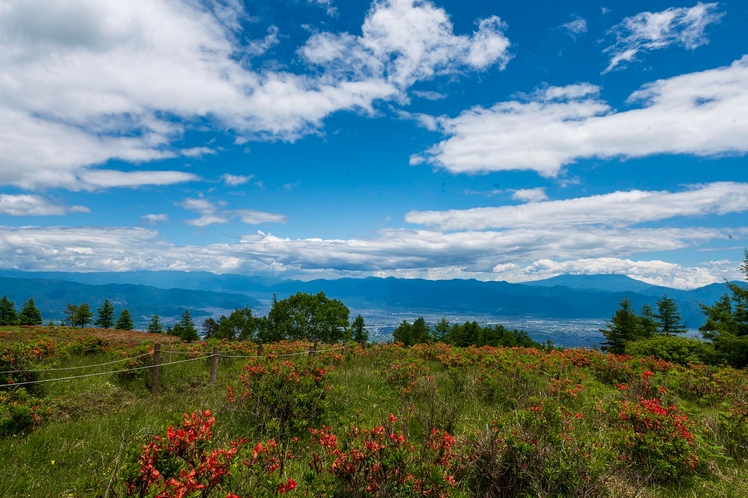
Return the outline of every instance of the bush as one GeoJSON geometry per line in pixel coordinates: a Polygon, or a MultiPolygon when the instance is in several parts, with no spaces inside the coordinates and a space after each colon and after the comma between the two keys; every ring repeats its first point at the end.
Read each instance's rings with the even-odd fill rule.
{"type": "Polygon", "coordinates": [[[652,357],[684,366],[691,364],[711,364],[716,363],[717,357],[716,353],[711,345],[697,339],[675,336],[658,335],[653,337],[628,343],[626,347],[626,354],[639,357],[652,357]]]}

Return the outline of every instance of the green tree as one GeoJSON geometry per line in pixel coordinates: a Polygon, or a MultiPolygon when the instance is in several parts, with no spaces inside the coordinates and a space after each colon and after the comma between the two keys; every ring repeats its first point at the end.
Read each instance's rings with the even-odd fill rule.
{"type": "Polygon", "coordinates": [[[253,316],[251,309],[246,306],[243,308],[237,308],[227,317],[222,315],[216,324],[216,329],[213,337],[220,339],[237,340],[255,340],[259,324],[258,318],[253,316]]]}
{"type": "Polygon", "coordinates": [[[156,313],[152,318],[146,330],[150,333],[163,333],[163,327],[160,322],[160,318],[156,313]]]}
{"type": "Polygon", "coordinates": [[[393,341],[397,343],[401,343],[406,346],[414,345],[412,329],[412,324],[406,320],[403,320],[399,326],[392,332],[393,341]]]}
{"type": "Polygon", "coordinates": [[[351,326],[352,334],[352,339],[356,342],[362,345],[366,344],[368,342],[369,336],[367,329],[365,327],[365,322],[363,316],[359,313],[354,320],[351,326]]]}
{"type": "Polygon", "coordinates": [[[18,324],[18,317],[15,309],[15,305],[13,301],[11,301],[4,295],[0,300],[0,326],[14,325],[18,324]]]}
{"type": "Polygon", "coordinates": [[[107,298],[104,302],[97,310],[98,317],[95,322],[95,326],[106,329],[111,328],[114,324],[114,308],[107,298]]]}
{"type": "Polygon", "coordinates": [[[24,303],[20,312],[18,318],[20,325],[42,325],[42,318],[41,314],[39,310],[35,305],[33,297],[31,297],[24,303]]]}
{"type": "Polygon", "coordinates": [[[442,317],[440,321],[433,327],[433,334],[432,332],[434,342],[447,342],[450,330],[451,329],[449,321],[446,318],[442,317]]]}
{"type": "Polygon", "coordinates": [[[128,309],[125,308],[121,311],[114,328],[121,330],[134,330],[134,323],[131,315],[128,309]]]}
{"type": "Polygon", "coordinates": [[[94,315],[87,303],[79,305],[68,304],[63,312],[67,316],[66,320],[71,327],[83,328],[90,324],[94,315]]]}
{"type": "Polygon", "coordinates": [[[655,316],[657,320],[658,329],[658,333],[668,336],[676,334],[681,334],[686,332],[686,326],[682,324],[680,314],[675,300],[667,297],[666,293],[661,299],[657,301],[657,312],[655,316]]]}
{"type": "Polygon", "coordinates": [[[179,323],[174,326],[174,334],[186,342],[191,342],[199,339],[199,337],[189,310],[185,310],[179,323]]]}
{"type": "Polygon", "coordinates": [[[270,336],[298,340],[305,340],[329,343],[338,342],[350,337],[349,320],[350,311],[342,302],[336,299],[330,299],[322,292],[315,295],[299,292],[286,299],[275,301],[268,315],[268,331],[270,336]]]}
{"type": "MultiPolygon", "coordinates": [[[[712,306],[699,304],[706,319],[705,323],[699,329],[706,340],[712,342],[718,354],[733,367],[740,368],[748,366],[748,288],[731,282],[727,282],[729,294],[725,294],[712,306]]],[[[748,277],[748,250],[745,250],[745,258],[740,270],[748,277]]]]}
{"type": "Polygon", "coordinates": [[[658,321],[651,304],[644,304],[641,309],[639,318],[640,334],[642,338],[648,338],[653,336],[657,333],[658,327],[658,321]]]}
{"type": "Polygon", "coordinates": [[[636,339],[641,335],[640,326],[640,318],[634,310],[628,297],[626,297],[621,302],[610,322],[601,330],[607,341],[602,344],[602,349],[611,353],[618,354],[624,354],[626,343],[636,339]]]}
{"type": "MultiPolygon", "coordinates": [[[[207,340],[208,339],[214,338],[219,327],[218,322],[210,316],[202,322],[201,328],[203,332],[203,338],[207,340]]],[[[220,317],[225,319],[225,316],[220,317]]]]}

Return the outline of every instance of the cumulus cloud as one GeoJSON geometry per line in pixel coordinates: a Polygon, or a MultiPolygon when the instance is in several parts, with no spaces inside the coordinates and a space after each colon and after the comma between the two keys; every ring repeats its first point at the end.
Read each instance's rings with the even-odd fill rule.
{"type": "Polygon", "coordinates": [[[50,203],[49,201],[39,196],[33,195],[18,195],[0,194],[0,214],[12,216],[36,216],[63,215],[69,212],[77,212],[86,213],[90,212],[89,208],[82,206],[68,206],[50,203]]]}
{"type": "Polygon", "coordinates": [[[199,227],[204,227],[213,224],[225,224],[230,222],[230,220],[237,218],[243,223],[250,224],[273,223],[285,223],[287,219],[286,215],[265,212],[248,209],[243,209],[233,210],[223,209],[225,202],[217,203],[213,203],[203,198],[188,198],[178,205],[185,209],[199,213],[201,216],[199,218],[187,220],[186,223],[199,227]]]}
{"type": "MultiPolygon", "coordinates": [[[[679,216],[702,217],[712,214],[721,215],[748,211],[748,183],[716,182],[704,185],[694,185],[681,192],[635,190],[564,200],[537,202],[516,206],[505,206],[443,211],[412,211],[406,214],[406,222],[447,230],[482,230],[488,228],[534,228],[600,225],[621,227],[668,219],[679,216]]],[[[515,191],[515,196],[521,192],[526,200],[538,193],[527,194],[534,191],[515,191]]]]}
{"type": "Polygon", "coordinates": [[[722,154],[743,154],[748,152],[748,121],[744,119],[748,112],[748,54],[728,66],[656,81],[644,86],[629,97],[629,103],[638,107],[625,111],[616,111],[598,97],[598,88],[589,84],[547,88],[524,99],[497,103],[492,108],[474,107],[453,118],[447,117],[431,118],[432,124],[449,137],[422,153],[411,158],[412,165],[427,162],[455,173],[469,173],[514,170],[533,170],[546,177],[556,176],[563,166],[587,158],[633,158],[661,154],[690,154],[700,156],[710,156],[722,154]]]}
{"type": "Polygon", "coordinates": [[[706,4],[699,2],[696,6],[689,8],[670,8],[664,11],[654,13],[650,12],[643,12],[627,18],[610,29],[609,34],[616,38],[616,42],[603,50],[611,56],[610,63],[603,73],[620,68],[637,59],[638,54],[654,50],[663,49],[671,45],[677,45],[692,50],[709,42],[705,32],[708,25],[719,22],[724,13],[717,12],[718,3],[710,3],[706,4]]]}
{"type": "Polygon", "coordinates": [[[527,189],[523,189],[515,190],[512,196],[512,199],[521,201],[526,202],[538,202],[547,200],[548,198],[543,187],[537,187],[539,188],[527,189]]]}
{"type": "Polygon", "coordinates": [[[347,76],[360,80],[379,78],[398,89],[407,88],[417,81],[431,78],[437,74],[450,74],[465,68],[481,70],[493,65],[503,68],[511,57],[508,51],[510,43],[503,33],[505,25],[498,17],[494,16],[479,21],[477,30],[471,36],[455,35],[447,13],[429,2],[420,0],[379,0],[374,3],[363,25],[361,38],[348,34],[319,33],[313,36],[298,52],[310,63],[324,67],[326,74],[339,78],[347,76]]]}
{"type": "MultiPolygon", "coordinates": [[[[270,274],[297,277],[314,275],[341,276],[389,275],[434,278],[479,278],[485,280],[508,278],[512,271],[524,280],[538,279],[540,275],[568,272],[582,267],[582,263],[556,266],[541,261],[590,260],[587,266],[594,271],[601,271],[603,258],[626,258],[631,254],[679,249],[728,236],[722,230],[707,228],[554,230],[550,229],[519,229],[502,232],[469,232],[449,233],[421,230],[386,229],[367,239],[288,239],[261,232],[246,236],[236,243],[199,246],[178,246],[160,239],[156,231],[133,228],[99,229],[92,228],[34,227],[13,228],[0,227],[0,266],[30,270],[113,271],[144,269],[204,270],[227,273],[270,274]],[[532,267],[521,275],[520,268],[532,267]]],[[[676,283],[677,271],[663,265],[660,283],[676,283]]],[[[640,272],[642,278],[655,279],[655,269],[640,272]]],[[[748,236],[748,230],[733,230],[732,236],[748,236]]],[[[690,277],[694,284],[704,281],[707,277],[690,277]]],[[[737,261],[732,271],[739,274],[737,261]]]]}
{"type": "Polygon", "coordinates": [[[325,116],[347,109],[373,113],[373,103],[380,99],[404,100],[411,84],[441,74],[505,65],[509,58],[502,22],[497,18],[483,19],[473,35],[455,35],[446,12],[427,1],[397,0],[374,2],[363,26],[363,36],[332,33],[316,33],[300,51],[306,62],[321,69],[309,75],[277,70],[254,71],[248,59],[275,45],[279,33],[273,28],[260,38],[242,31],[242,21],[248,18],[241,1],[229,0],[198,2],[187,0],[131,0],[124,2],[108,0],[7,0],[0,9],[0,155],[0,183],[28,189],[58,187],[71,189],[90,188],[85,179],[111,158],[136,163],[181,156],[193,157],[216,152],[203,146],[181,150],[175,144],[194,121],[208,118],[241,138],[292,140],[319,129],[325,116]]]}
{"type": "Polygon", "coordinates": [[[580,259],[560,262],[548,259],[538,260],[524,267],[514,264],[497,265],[493,270],[502,280],[513,282],[524,282],[545,279],[564,274],[583,275],[612,274],[625,275],[651,284],[684,289],[696,288],[722,281],[722,277],[734,279],[736,275],[736,264],[732,264],[732,272],[717,268],[721,263],[709,262],[704,266],[685,267],[681,265],[658,260],[635,261],[630,259],[606,258],[580,259]]]}

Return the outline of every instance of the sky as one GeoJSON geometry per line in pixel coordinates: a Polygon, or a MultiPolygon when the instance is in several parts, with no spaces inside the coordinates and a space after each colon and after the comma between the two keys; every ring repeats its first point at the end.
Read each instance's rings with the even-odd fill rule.
{"type": "Polygon", "coordinates": [[[558,1],[266,0],[5,0],[0,3],[0,267],[36,271],[193,270],[302,279],[379,276],[438,279],[468,278],[522,282],[566,274],[621,274],[655,284],[688,289],[743,276],[739,269],[748,235],[748,3],[741,0],[716,3],[649,0],[558,1]]]}

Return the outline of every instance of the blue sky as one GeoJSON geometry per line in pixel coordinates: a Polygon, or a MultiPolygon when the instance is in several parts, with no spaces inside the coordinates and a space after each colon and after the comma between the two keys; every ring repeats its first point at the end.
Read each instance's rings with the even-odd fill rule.
{"type": "Polygon", "coordinates": [[[748,35],[746,2],[705,3],[652,1],[560,2],[422,1],[242,0],[8,0],[0,8],[0,265],[7,268],[74,271],[197,270],[302,279],[377,276],[525,281],[565,274],[619,273],[657,284],[689,288],[738,277],[748,234],[748,35]]]}

